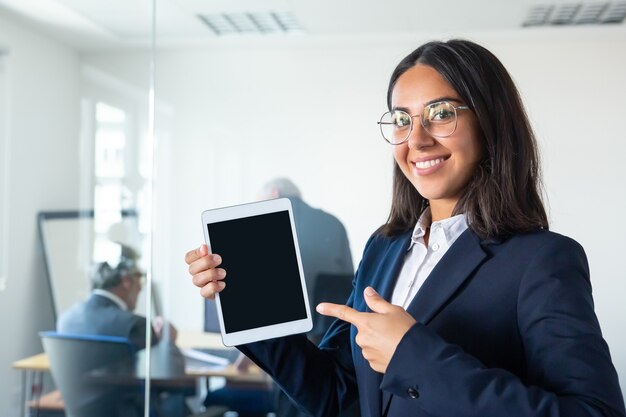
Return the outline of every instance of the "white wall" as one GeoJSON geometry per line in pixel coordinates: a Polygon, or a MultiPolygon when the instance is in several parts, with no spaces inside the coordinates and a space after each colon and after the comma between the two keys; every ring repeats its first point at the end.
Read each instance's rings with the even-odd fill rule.
{"type": "MultiPolygon", "coordinates": [[[[391,70],[402,57],[429,37],[395,37],[360,39],[299,40],[287,42],[260,42],[247,46],[237,42],[225,46],[160,51],[157,62],[157,96],[175,108],[175,127],[169,144],[172,175],[169,181],[170,251],[160,255],[171,257],[170,282],[165,303],[173,322],[183,329],[199,329],[202,325],[202,301],[191,285],[182,259],[185,251],[203,242],[199,214],[206,208],[252,200],[262,182],[277,175],[289,175],[301,188],[308,202],[336,214],[347,226],[356,262],[369,234],[386,219],[390,198],[391,159],[389,147],[381,140],[375,122],[385,109],[385,90],[391,70]]],[[[559,29],[510,33],[494,33],[471,36],[499,55],[518,83],[538,135],[542,153],[552,229],[578,239],[586,249],[591,266],[597,312],[623,384],[626,389],[626,353],[625,316],[626,274],[619,261],[626,246],[626,194],[623,190],[626,166],[621,160],[626,152],[626,134],[623,126],[626,90],[626,33],[622,30],[559,29]]],[[[141,85],[139,66],[143,59],[136,54],[97,53],[85,55],[84,60],[141,85]]]]}
{"type": "Polygon", "coordinates": [[[3,260],[8,263],[8,282],[5,290],[0,293],[0,332],[2,339],[0,346],[0,416],[14,416],[18,415],[20,379],[19,373],[11,369],[11,362],[42,351],[37,331],[54,328],[48,285],[44,274],[42,257],[36,231],[36,213],[41,210],[65,209],[78,206],[78,153],[79,123],[78,58],[75,52],[38,34],[16,18],[0,11],[0,44],[11,51],[7,60],[9,87],[9,176],[10,180],[9,199],[8,258],[3,260]]]}

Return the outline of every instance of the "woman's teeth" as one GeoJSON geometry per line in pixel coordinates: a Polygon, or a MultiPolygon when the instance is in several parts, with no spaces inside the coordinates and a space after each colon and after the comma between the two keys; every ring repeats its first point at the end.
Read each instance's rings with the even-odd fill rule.
{"type": "Polygon", "coordinates": [[[431,167],[436,165],[444,161],[444,159],[442,158],[437,158],[437,159],[425,161],[420,161],[415,163],[415,166],[420,169],[423,169],[431,167]]]}

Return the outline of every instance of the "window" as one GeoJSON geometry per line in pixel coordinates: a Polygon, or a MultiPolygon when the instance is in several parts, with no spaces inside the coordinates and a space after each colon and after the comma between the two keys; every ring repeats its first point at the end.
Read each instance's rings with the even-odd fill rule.
{"type": "Polygon", "coordinates": [[[121,242],[131,246],[143,253],[142,262],[147,262],[148,252],[144,250],[146,230],[141,230],[141,224],[145,222],[146,213],[141,209],[147,202],[143,201],[146,187],[149,186],[149,178],[142,174],[140,167],[146,164],[144,160],[149,154],[139,152],[138,140],[132,116],[123,109],[99,100],[95,103],[94,114],[94,192],[93,197],[95,238],[94,247],[94,261],[115,260],[119,255],[119,246],[112,242],[121,242]],[[124,210],[138,211],[139,228],[121,228],[121,217],[124,210]]]}

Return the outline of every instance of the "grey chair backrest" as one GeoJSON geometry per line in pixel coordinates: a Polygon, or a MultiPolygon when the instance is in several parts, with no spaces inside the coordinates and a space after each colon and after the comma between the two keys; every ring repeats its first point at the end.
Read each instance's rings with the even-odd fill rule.
{"type": "Polygon", "coordinates": [[[64,334],[53,332],[41,332],[40,336],[46,353],[49,359],[52,377],[64,400],[67,417],[101,417],[136,416],[140,414],[143,406],[139,402],[142,397],[140,384],[137,384],[134,375],[134,349],[128,339],[117,337],[88,335],[64,334]]]}

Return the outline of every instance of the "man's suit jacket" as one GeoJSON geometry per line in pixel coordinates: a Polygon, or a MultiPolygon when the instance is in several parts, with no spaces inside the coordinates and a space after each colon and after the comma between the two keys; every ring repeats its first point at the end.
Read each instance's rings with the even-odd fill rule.
{"type": "MultiPolygon", "coordinates": [[[[624,405],[615,370],[595,316],[586,257],[582,248],[574,240],[545,230],[514,236],[502,241],[484,242],[469,229],[459,237],[432,272],[407,309],[417,322],[401,340],[384,375],[372,370],[355,341],[356,328],[344,322],[336,321],[318,348],[299,335],[239,346],[242,350],[271,375],[304,408],[316,416],[336,416],[358,397],[363,417],[515,417],[541,417],[624,416],[624,405]]],[[[410,240],[410,232],[391,238],[375,235],[368,242],[354,282],[354,290],[347,304],[360,311],[368,311],[363,295],[364,288],[371,286],[389,301],[410,240]]]]}
{"type": "MultiPolygon", "coordinates": [[[[62,333],[86,334],[123,337],[129,339],[137,350],[145,349],[146,343],[146,318],[122,309],[110,299],[97,294],[91,294],[89,298],[85,301],[74,305],[60,316],[57,325],[57,331],[62,333]]],[[[167,342],[156,344],[159,340],[152,330],[152,353],[151,370],[153,377],[167,377],[183,375],[185,367],[184,357],[175,344],[167,342]]],[[[140,350],[137,357],[138,361],[137,368],[140,375],[144,370],[145,352],[140,350]]]]}
{"type": "MultiPolygon", "coordinates": [[[[89,298],[85,301],[74,305],[59,317],[56,331],[64,333],[89,334],[124,337],[129,339],[138,350],[146,347],[146,321],[144,317],[122,309],[111,300],[101,295],[91,294],[89,298]]],[[[152,338],[153,342],[157,340],[153,332],[152,338]]]]}
{"type": "Polygon", "coordinates": [[[314,208],[305,203],[301,198],[289,197],[292,204],[295,225],[299,244],[305,278],[309,294],[309,299],[311,303],[316,279],[321,273],[351,275],[354,271],[349,243],[346,231],[342,223],[334,216],[319,209],[314,208]]]}

